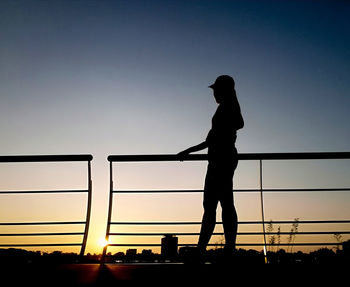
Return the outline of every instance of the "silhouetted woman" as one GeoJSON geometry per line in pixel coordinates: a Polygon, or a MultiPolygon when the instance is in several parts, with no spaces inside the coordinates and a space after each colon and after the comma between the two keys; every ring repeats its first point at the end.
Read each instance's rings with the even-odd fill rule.
{"type": "Polygon", "coordinates": [[[203,254],[211,237],[215,227],[216,219],[216,210],[219,201],[222,208],[222,218],[225,237],[225,251],[234,252],[235,248],[237,229],[237,214],[234,206],[233,197],[233,175],[238,163],[237,152],[235,145],[236,139],[236,131],[244,127],[244,122],[242,117],[239,103],[236,96],[235,85],[233,78],[227,75],[221,75],[216,79],[215,83],[208,87],[213,88],[213,93],[216,101],[219,105],[212,119],[212,127],[208,134],[206,140],[198,145],[191,147],[179,153],[180,159],[184,159],[188,154],[208,148],[208,166],[205,180],[203,205],[204,211],[198,246],[199,252],[203,254]]]}

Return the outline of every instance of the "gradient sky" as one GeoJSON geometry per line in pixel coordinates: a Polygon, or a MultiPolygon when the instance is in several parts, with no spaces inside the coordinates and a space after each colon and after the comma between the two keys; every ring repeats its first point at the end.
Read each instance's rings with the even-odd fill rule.
{"type": "MultiPolygon", "coordinates": [[[[241,152],[349,151],[350,92],[350,3],[345,1],[247,1],[0,1],[0,129],[1,133],[0,150],[2,155],[31,154],[65,154],[90,153],[94,155],[93,169],[94,195],[92,232],[97,239],[104,231],[108,192],[108,170],[106,158],[109,154],[136,154],[175,153],[204,139],[210,127],[210,120],[217,106],[208,87],[219,74],[231,74],[235,79],[237,92],[245,122],[245,128],[238,133],[237,148],[241,152]]],[[[201,188],[206,165],[199,166],[177,166],[176,174],[185,176],[190,169],[194,179],[183,180],[183,187],[201,188]]],[[[2,189],[18,188],[22,183],[11,180],[16,172],[2,165],[2,189]]],[[[322,169],[324,173],[332,165],[334,175],[344,174],[343,179],[334,181],[339,185],[348,185],[349,162],[335,167],[331,164],[322,169]]],[[[256,187],[257,179],[252,182],[243,171],[252,169],[243,165],[240,172],[242,187],[256,187]]],[[[149,186],[178,185],[179,180],[170,179],[174,171],[169,171],[167,179],[160,184],[148,179],[149,186]]],[[[121,179],[123,188],[134,188],[127,184],[135,173],[124,171],[125,182],[121,179]]],[[[31,186],[31,171],[27,171],[28,179],[21,188],[31,186]]],[[[348,209],[349,197],[345,200],[342,194],[340,202],[348,209]]],[[[270,185],[285,184],[283,176],[270,185]]],[[[140,179],[132,179],[145,189],[147,185],[140,179]]],[[[197,210],[195,218],[200,218],[200,197],[197,210]]],[[[46,184],[38,179],[40,187],[46,184]]],[[[91,251],[95,248],[91,239],[91,251]]]]}

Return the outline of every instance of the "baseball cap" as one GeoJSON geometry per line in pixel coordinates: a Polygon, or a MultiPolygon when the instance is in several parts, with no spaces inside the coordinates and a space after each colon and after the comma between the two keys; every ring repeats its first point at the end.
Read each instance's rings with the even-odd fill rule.
{"type": "Polygon", "coordinates": [[[229,87],[233,88],[235,87],[235,83],[233,78],[231,76],[227,75],[221,75],[217,77],[217,78],[213,84],[208,87],[214,89],[220,87],[224,88],[225,87],[229,87]]]}

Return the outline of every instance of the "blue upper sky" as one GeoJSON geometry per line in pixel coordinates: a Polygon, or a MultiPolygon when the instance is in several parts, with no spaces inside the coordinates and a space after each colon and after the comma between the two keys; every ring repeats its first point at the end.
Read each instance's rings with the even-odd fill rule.
{"type": "Polygon", "coordinates": [[[348,126],[350,99],[350,3],[345,1],[247,1],[0,1],[0,101],[1,154],[90,153],[101,155],[124,153],[173,153],[205,139],[216,104],[208,87],[219,74],[230,74],[235,78],[237,91],[246,125],[239,133],[237,144],[239,152],[337,151],[349,151],[350,133],[348,126]]]}

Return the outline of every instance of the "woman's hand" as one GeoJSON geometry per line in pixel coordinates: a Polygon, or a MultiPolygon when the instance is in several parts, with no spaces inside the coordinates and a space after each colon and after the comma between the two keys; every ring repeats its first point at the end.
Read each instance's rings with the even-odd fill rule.
{"type": "Polygon", "coordinates": [[[176,155],[178,156],[180,161],[182,161],[189,155],[189,151],[187,150],[185,150],[180,152],[176,155]]]}
{"type": "Polygon", "coordinates": [[[178,153],[177,156],[179,157],[180,161],[183,161],[190,153],[199,151],[204,149],[208,147],[208,145],[207,141],[205,141],[197,145],[191,147],[185,150],[178,153]]]}

